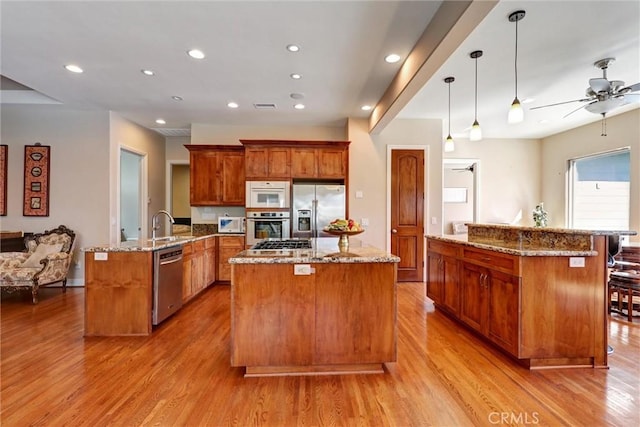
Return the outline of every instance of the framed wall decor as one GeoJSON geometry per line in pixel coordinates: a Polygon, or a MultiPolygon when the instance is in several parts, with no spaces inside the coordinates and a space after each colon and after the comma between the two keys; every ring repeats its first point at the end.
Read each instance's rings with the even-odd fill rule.
{"type": "Polygon", "coordinates": [[[8,145],[2,144],[0,147],[0,216],[7,216],[7,177],[8,155],[8,145]]]}
{"type": "Polygon", "coordinates": [[[23,211],[23,216],[49,216],[49,181],[50,159],[50,146],[45,146],[38,143],[34,145],[29,145],[25,146],[24,170],[24,188],[23,211]]]}

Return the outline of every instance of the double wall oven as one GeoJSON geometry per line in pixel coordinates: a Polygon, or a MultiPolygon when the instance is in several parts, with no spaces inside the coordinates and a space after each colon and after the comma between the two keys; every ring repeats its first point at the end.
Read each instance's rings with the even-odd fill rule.
{"type": "Polygon", "coordinates": [[[291,187],[289,181],[247,181],[246,186],[246,244],[252,246],[265,239],[286,239],[290,237],[290,209],[291,187]]]}

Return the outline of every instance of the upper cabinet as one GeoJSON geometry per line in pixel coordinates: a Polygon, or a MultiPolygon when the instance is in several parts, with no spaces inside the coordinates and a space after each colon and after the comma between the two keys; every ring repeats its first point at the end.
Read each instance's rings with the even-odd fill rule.
{"type": "Polygon", "coordinates": [[[349,141],[303,141],[281,140],[240,140],[245,147],[246,179],[333,179],[347,180],[348,174],[348,151],[349,141]]]}
{"type": "Polygon", "coordinates": [[[195,206],[244,206],[245,200],[245,159],[244,148],[240,146],[218,145],[184,145],[190,151],[190,205],[195,206]]]}

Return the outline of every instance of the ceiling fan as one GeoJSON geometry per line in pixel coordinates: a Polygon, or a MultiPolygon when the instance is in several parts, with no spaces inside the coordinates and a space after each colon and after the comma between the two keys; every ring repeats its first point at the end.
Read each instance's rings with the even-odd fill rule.
{"type": "Polygon", "coordinates": [[[624,82],[619,80],[613,80],[609,81],[607,78],[607,71],[609,64],[615,61],[615,58],[606,58],[596,61],[594,67],[602,69],[603,74],[603,78],[593,78],[589,80],[589,86],[586,90],[586,98],[562,102],[530,108],[532,110],[576,102],[586,102],[587,104],[581,106],[565,115],[564,118],[583,108],[592,113],[604,115],[623,105],[630,103],[625,97],[630,95],[635,96],[639,94],[630,93],[640,91],[640,82],[626,87],[624,82]]]}

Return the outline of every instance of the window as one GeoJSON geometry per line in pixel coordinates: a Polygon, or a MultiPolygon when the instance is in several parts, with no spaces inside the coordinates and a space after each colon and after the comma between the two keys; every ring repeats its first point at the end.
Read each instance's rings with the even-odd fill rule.
{"type": "Polygon", "coordinates": [[[629,230],[630,202],[630,150],[626,148],[620,150],[569,160],[569,174],[570,178],[569,191],[569,227],[577,229],[600,230],[629,230]]]}

